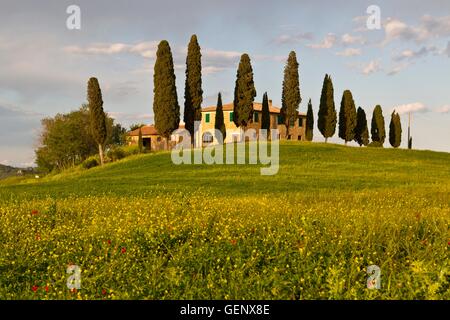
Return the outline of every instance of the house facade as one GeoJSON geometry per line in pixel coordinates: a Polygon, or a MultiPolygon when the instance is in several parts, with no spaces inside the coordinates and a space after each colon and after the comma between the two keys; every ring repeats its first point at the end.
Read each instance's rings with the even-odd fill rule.
{"type": "MultiPolygon", "coordinates": [[[[279,129],[279,139],[283,139],[305,141],[306,125],[306,114],[302,113],[299,113],[297,119],[291,123],[288,136],[286,136],[286,127],[282,121],[282,118],[280,112],[280,108],[274,107],[269,99],[270,129],[279,129]]],[[[216,111],[216,106],[211,106],[202,109],[202,119],[200,129],[203,144],[207,144],[215,142],[217,140],[214,135],[216,111]]],[[[226,134],[225,143],[236,142],[241,141],[242,134],[242,130],[236,126],[233,120],[234,113],[233,110],[233,103],[223,105],[224,122],[226,129],[226,134]]],[[[255,129],[256,135],[261,127],[262,111],[262,103],[253,103],[253,118],[247,127],[247,129],[255,129]]]]}
{"type": "MultiPolygon", "coordinates": [[[[280,108],[274,107],[269,99],[270,128],[279,130],[279,139],[304,141],[306,130],[306,114],[302,113],[298,113],[297,119],[290,124],[289,133],[286,137],[286,127],[282,120],[280,108]]],[[[197,142],[195,146],[203,146],[217,143],[218,139],[215,136],[215,128],[216,106],[210,106],[202,109],[202,119],[195,137],[197,142]]],[[[139,137],[139,129],[142,132],[143,146],[146,150],[152,151],[165,150],[165,139],[159,135],[154,125],[148,125],[135,130],[128,132],[127,136],[129,145],[138,145],[139,137]]],[[[235,125],[233,118],[234,114],[233,109],[233,103],[223,105],[224,122],[226,129],[226,137],[224,143],[239,142],[243,139],[243,130],[235,125]]],[[[261,127],[262,113],[262,103],[253,103],[253,117],[250,123],[248,124],[247,129],[255,129],[255,137],[248,137],[252,139],[257,139],[258,133],[261,127]]],[[[182,138],[180,134],[172,134],[169,144],[170,149],[177,143],[181,142],[182,138]]],[[[184,124],[180,124],[179,129],[185,129],[184,124]]]]}
{"type": "MultiPolygon", "coordinates": [[[[141,129],[143,143],[143,149],[150,151],[159,151],[165,149],[165,138],[158,134],[158,132],[154,125],[147,125],[140,128],[140,129],[136,129],[127,133],[127,139],[128,145],[138,145],[139,141],[139,132],[141,129]]],[[[178,135],[171,135],[169,143],[170,148],[174,146],[180,139],[178,135]]],[[[180,124],[179,129],[184,129],[184,125],[180,124]]]]}

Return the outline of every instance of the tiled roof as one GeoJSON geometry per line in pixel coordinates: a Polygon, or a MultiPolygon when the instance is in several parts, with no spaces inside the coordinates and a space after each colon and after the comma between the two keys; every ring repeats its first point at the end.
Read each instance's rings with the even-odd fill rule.
{"type": "MultiPolygon", "coordinates": [[[[139,134],[139,130],[141,130],[143,136],[152,135],[158,135],[158,133],[154,125],[147,125],[140,128],[141,129],[136,129],[127,133],[128,136],[138,136],[139,134]]],[[[180,124],[179,127],[180,129],[185,127],[184,124],[180,124]]]]}
{"type": "MultiPolygon", "coordinates": [[[[279,114],[280,112],[280,108],[272,106],[273,105],[269,104],[269,112],[272,113],[279,114]]],[[[233,103],[229,103],[224,105],[223,106],[223,111],[233,111],[234,107],[233,108],[233,103]]],[[[253,102],[253,109],[256,111],[262,111],[262,103],[253,102]]],[[[212,112],[216,111],[216,106],[209,106],[202,109],[202,112],[212,112]]],[[[303,113],[299,113],[299,115],[306,115],[303,113]]]]}

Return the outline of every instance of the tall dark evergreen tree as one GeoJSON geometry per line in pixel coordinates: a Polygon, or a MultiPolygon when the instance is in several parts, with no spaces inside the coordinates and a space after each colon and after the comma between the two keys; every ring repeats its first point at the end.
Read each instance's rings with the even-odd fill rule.
{"type": "Polygon", "coordinates": [[[334,100],[334,91],[331,77],[327,73],[324,79],[321,96],[318,117],[318,127],[320,131],[325,138],[325,143],[331,137],[335,134],[337,119],[337,117],[334,100]]]}
{"type": "Polygon", "coordinates": [[[261,125],[261,129],[263,129],[267,130],[268,137],[270,135],[270,131],[269,133],[270,127],[270,114],[268,96],[266,91],[263,96],[262,108],[261,125]]]}
{"type": "Polygon", "coordinates": [[[401,145],[402,129],[401,124],[400,115],[394,111],[393,112],[391,116],[390,129],[389,136],[389,140],[392,147],[397,148],[401,145]]]}
{"type": "Polygon", "coordinates": [[[385,123],[384,117],[382,111],[381,105],[377,105],[374,110],[373,113],[371,130],[372,140],[374,143],[376,147],[377,145],[381,147],[383,146],[386,138],[385,123]]]}
{"type": "Polygon", "coordinates": [[[201,121],[202,116],[201,111],[201,105],[203,100],[202,96],[203,92],[202,87],[202,77],[201,73],[202,69],[201,62],[201,51],[197,40],[197,36],[193,35],[188,46],[188,51],[186,61],[186,72],[185,91],[184,95],[185,99],[184,108],[184,116],[185,128],[189,131],[192,138],[194,138],[194,121],[201,121]]]}
{"type": "Polygon", "coordinates": [[[302,99],[301,98],[299,80],[299,70],[298,72],[299,65],[297,61],[296,54],[294,51],[291,51],[288,58],[284,71],[284,78],[282,90],[282,107],[280,112],[286,127],[286,135],[287,137],[289,134],[290,123],[294,123],[298,116],[298,109],[302,99]]]}
{"type": "Polygon", "coordinates": [[[154,68],[154,97],[153,106],[155,126],[159,134],[165,138],[166,142],[166,149],[168,146],[168,141],[171,133],[179,127],[180,115],[180,108],[178,102],[176,87],[176,80],[171,50],[169,44],[165,39],[159,43],[158,47],[156,60],[154,68]]]}
{"type": "Polygon", "coordinates": [[[256,90],[254,86],[253,76],[253,72],[250,59],[248,54],[243,54],[241,57],[237,73],[234,95],[234,102],[233,100],[234,109],[233,120],[237,127],[243,127],[245,131],[248,124],[251,122],[253,114],[253,102],[256,95],[256,90]]]}
{"type": "Polygon", "coordinates": [[[356,107],[350,90],[345,90],[342,97],[340,110],[339,117],[339,137],[343,139],[346,144],[354,139],[355,135],[355,129],[357,122],[356,107]]]}
{"type": "Polygon", "coordinates": [[[311,141],[313,140],[314,122],[314,117],[312,104],[311,99],[309,99],[308,106],[306,124],[306,139],[307,141],[311,141]]]}
{"type": "Polygon", "coordinates": [[[142,153],[143,149],[143,141],[142,132],[141,128],[139,128],[138,141],[138,145],[139,153],[142,153]]]}
{"type": "Polygon", "coordinates": [[[223,107],[222,102],[221,94],[219,91],[216,110],[215,119],[215,129],[219,130],[222,134],[222,141],[218,141],[223,144],[226,138],[226,129],[224,121],[223,107]]]}
{"type": "Polygon", "coordinates": [[[367,120],[365,111],[360,107],[359,107],[357,111],[357,123],[355,129],[355,140],[361,147],[362,145],[367,146],[369,143],[369,136],[367,120]]]}
{"type": "Polygon", "coordinates": [[[104,164],[104,152],[103,150],[107,135],[106,116],[103,109],[103,103],[101,90],[97,78],[91,77],[88,82],[87,97],[90,114],[90,119],[91,129],[93,136],[95,140],[98,145],[99,153],[100,160],[102,165],[104,164]]]}

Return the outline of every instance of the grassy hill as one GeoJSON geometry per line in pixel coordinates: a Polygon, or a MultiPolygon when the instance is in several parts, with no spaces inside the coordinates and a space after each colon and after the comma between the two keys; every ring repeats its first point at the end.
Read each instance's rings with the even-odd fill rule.
{"type": "Polygon", "coordinates": [[[4,165],[0,164],[0,179],[2,179],[6,178],[10,176],[17,175],[17,172],[19,169],[4,165]]]}
{"type": "Polygon", "coordinates": [[[450,298],[449,234],[450,216],[450,154],[424,151],[354,148],[335,145],[283,142],[280,148],[280,169],[276,176],[260,176],[261,165],[173,165],[168,152],[137,156],[102,167],[88,170],[77,169],[35,181],[27,180],[17,184],[0,184],[0,239],[5,246],[0,255],[0,298],[51,299],[91,298],[210,299],[296,299],[329,298],[335,299],[372,298],[396,299],[450,298]],[[65,288],[67,264],[76,264],[83,270],[82,288],[75,293],[65,288]],[[374,264],[381,268],[381,290],[367,290],[367,267],[374,264]]]}

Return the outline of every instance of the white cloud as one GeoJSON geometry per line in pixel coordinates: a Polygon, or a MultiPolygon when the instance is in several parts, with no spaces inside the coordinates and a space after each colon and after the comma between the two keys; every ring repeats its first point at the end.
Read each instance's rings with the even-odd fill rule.
{"type": "Polygon", "coordinates": [[[438,17],[433,17],[429,15],[424,15],[420,20],[419,26],[411,26],[397,19],[390,18],[384,23],[385,35],[384,45],[394,40],[414,41],[418,43],[425,42],[433,38],[444,38],[450,36],[450,16],[438,17]]]}
{"type": "Polygon", "coordinates": [[[361,45],[365,44],[366,41],[365,40],[362,36],[353,36],[347,33],[343,35],[342,34],[341,41],[343,45],[346,45],[361,44],[361,45]]]}
{"type": "Polygon", "coordinates": [[[430,111],[428,107],[426,107],[423,103],[419,102],[415,102],[417,103],[412,103],[400,105],[398,107],[394,108],[395,111],[400,114],[405,114],[410,112],[413,113],[425,113],[430,111]]]}
{"type": "Polygon", "coordinates": [[[275,43],[280,44],[291,44],[300,43],[306,40],[313,40],[313,34],[309,32],[305,33],[303,33],[292,35],[284,34],[279,36],[275,39],[274,40],[275,43]]]}
{"type": "Polygon", "coordinates": [[[395,56],[394,59],[396,61],[408,60],[412,60],[427,56],[428,54],[433,53],[437,54],[439,50],[434,46],[426,47],[424,46],[420,49],[415,51],[413,50],[406,50],[402,51],[399,55],[395,56]]]}
{"type": "Polygon", "coordinates": [[[439,113],[450,113],[450,105],[447,105],[443,106],[436,111],[439,113]]]}
{"type": "Polygon", "coordinates": [[[368,75],[377,72],[381,70],[381,66],[379,61],[375,60],[373,60],[371,61],[362,67],[362,73],[366,75],[368,75]]]}
{"type": "Polygon", "coordinates": [[[313,49],[327,49],[331,48],[335,45],[337,41],[337,36],[334,34],[330,33],[326,35],[322,42],[315,44],[308,44],[307,46],[313,49]]]}
{"type": "Polygon", "coordinates": [[[427,31],[422,28],[413,27],[409,26],[405,23],[399,20],[389,18],[384,25],[385,35],[385,39],[383,43],[384,45],[394,40],[408,40],[412,41],[421,42],[427,39],[429,35],[427,31]]]}
{"type": "Polygon", "coordinates": [[[113,43],[109,44],[105,43],[100,43],[94,44],[84,48],[77,46],[68,46],[63,48],[65,52],[75,54],[100,55],[109,55],[125,53],[132,53],[137,54],[145,58],[153,58],[156,56],[156,52],[158,44],[155,40],[151,42],[142,42],[131,45],[122,43],[113,43]]]}
{"type": "Polygon", "coordinates": [[[239,57],[243,54],[242,53],[235,51],[227,51],[211,49],[206,49],[202,51],[203,56],[207,58],[215,58],[228,59],[232,59],[241,58],[239,57]]]}
{"type": "Polygon", "coordinates": [[[337,52],[336,55],[341,56],[348,57],[361,55],[361,49],[355,48],[348,48],[340,52],[337,52]]]}
{"type": "Polygon", "coordinates": [[[409,66],[409,63],[403,63],[395,65],[387,72],[388,77],[389,76],[392,76],[396,74],[397,74],[405,69],[409,66]]]}

